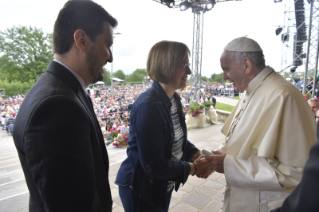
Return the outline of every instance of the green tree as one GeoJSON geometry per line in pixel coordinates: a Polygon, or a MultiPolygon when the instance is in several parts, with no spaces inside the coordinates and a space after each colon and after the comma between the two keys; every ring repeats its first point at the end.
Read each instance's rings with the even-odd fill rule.
{"type": "Polygon", "coordinates": [[[205,76],[201,76],[201,79],[206,82],[209,82],[211,80],[205,76]]]}
{"type": "Polygon", "coordinates": [[[125,80],[126,76],[122,70],[120,70],[116,71],[113,75],[113,77],[118,78],[124,80],[125,80]]]}
{"type": "Polygon", "coordinates": [[[139,74],[144,74],[142,75],[147,76],[146,69],[137,69],[133,72],[139,74]]]}
{"type": "Polygon", "coordinates": [[[103,67],[104,71],[105,71],[103,75],[103,81],[105,84],[106,85],[111,85],[111,78],[110,80],[111,76],[110,72],[103,67]]]}
{"type": "Polygon", "coordinates": [[[223,82],[224,81],[223,78],[223,73],[215,74],[215,73],[211,75],[211,81],[214,82],[223,82]]]}
{"type": "Polygon", "coordinates": [[[7,78],[10,82],[15,80],[23,82],[28,82],[31,78],[31,80],[35,80],[45,71],[48,64],[53,59],[52,44],[52,34],[46,34],[42,32],[42,30],[35,27],[14,26],[12,27],[0,32],[0,54],[2,55],[0,58],[0,77],[7,78]]]}
{"type": "Polygon", "coordinates": [[[30,80],[27,82],[22,83],[15,80],[11,82],[7,82],[9,81],[5,79],[6,80],[0,80],[0,88],[6,89],[5,90],[6,97],[7,96],[13,96],[19,94],[23,94],[27,93],[27,92],[32,86],[35,82],[34,80],[30,80]]]}
{"type": "Polygon", "coordinates": [[[144,69],[136,69],[131,75],[127,76],[126,80],[130,82],[144,81],[143,80],[145,79],[143,78],[147,76],[146,70],[144,69]]]}

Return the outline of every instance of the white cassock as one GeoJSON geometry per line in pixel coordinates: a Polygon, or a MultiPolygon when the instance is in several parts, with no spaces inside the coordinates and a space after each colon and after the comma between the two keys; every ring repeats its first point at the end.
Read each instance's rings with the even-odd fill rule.
{"type": "Polygon", "coordinates": [[[287,197],[301,180],[303,169],[308,157],[310,148],[316,140],[316,125],[314,117],[306,100],[297,88],[288,82],[268,66],[257,75],[248,85],[244,94],[222,128],[222,133],[226,135],[226,142],[221,150],[226,154],[224,162],[224,170],[227,183],[223,209],[224,212],[264,212],[280,207],[285,198],[287,197]]]}

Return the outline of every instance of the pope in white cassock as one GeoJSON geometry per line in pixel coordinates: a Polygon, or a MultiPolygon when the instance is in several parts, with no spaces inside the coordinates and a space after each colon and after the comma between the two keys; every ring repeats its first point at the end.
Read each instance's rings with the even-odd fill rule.
{"type": "Polygon", "coordinates": [[[216,156],[206,156],[214,170],[225,174],[227,185],[225,193],[223,212],[265,212],[277,208],[299,183],[312,145],[316,140],[316,123],[306,100],[297,88],[288,82],[270,67],[265,65],[264,55],[258,43],[246,37],[241,37],[235,39],[226,45],[220,59],[221,67],[224,73],[224,80],[230,80],[238,92],[244,92],[243,96],[227,120],[222,130],[226,137],[224,145],[217,151],[212,151],[216,156]]]}

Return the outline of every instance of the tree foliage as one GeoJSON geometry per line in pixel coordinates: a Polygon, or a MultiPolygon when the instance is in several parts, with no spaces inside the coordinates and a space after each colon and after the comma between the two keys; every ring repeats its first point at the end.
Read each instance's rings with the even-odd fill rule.
{"type": "Polygon", "coordinates": [[[201,79],[206,82],[210,82],[211,79],[207,78],[206,76],[202,76],[201,79]]]}
{"type": "Polygon", "coordinates": [[[5,92],[6,96],[13,96],[19,94],[23,94],[27,93],[27,92],[32,86],[35,82],[34,80],[30,80],[27,82],[22,83],[18,81],[15,80],[11,82],[8,82],[8,80],[0,80],[0,88],[5,89],[5,92]]]}
{"type": "Polygon", "coordinates": [[[118,78],[124,80],[125,80],[126,76],[122,70],[120,70],[116,71],[113,75],[113,77],[118,78]]]}
{"type": "Polygon", "coordinates": [[[104,71],[105,71],[103,75],[103,81],[105,84],[106,85],[111,85],[111,78],[110,80],[111,76],[110,72],[103,67],[104,71]]]}
{"type": "Polygon", "coordinates": [[[30,80],[36,80],[46,69],[49,63],[53,59],[52,44],[52,34],[46,34],[42,32],[42,30],[35,27],[14,26],[3,31],[0,31],[0,80],[7,79],[9,82],[14,81],[27,82],[30,80]]]}
{"type": "Polygon", "coordinates": [[[147,76],[146,69],[136,69],[132,74],[126,77],[126,80],[129,82],[143,81],[146,76],[147,76]]]}
{"type": "Polygon", "coordinates": [[[223,78],[223,73],[215,74],[215,73],[211,75],[211,81],[214,82],[219,82],[217,83],[222,82],[224,81],[223,78]]]}

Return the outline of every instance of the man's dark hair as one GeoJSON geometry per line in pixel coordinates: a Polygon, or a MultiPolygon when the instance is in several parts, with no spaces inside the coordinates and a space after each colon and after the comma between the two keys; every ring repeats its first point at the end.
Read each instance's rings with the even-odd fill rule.
{"type": "Polygon", "coordinates": [[[74,41],[74,34],[77,29],[83,29],[93,42],[94,42],[97,36],[103,32],[103,24],[106,20],[114,29],[117,25],[117,20],[110,15],[103,7],[90,0],[69,0],[60,11],[54,26],[53,39],[53,52],[59,54],[63,54],[69,51],[74,41]]]}

